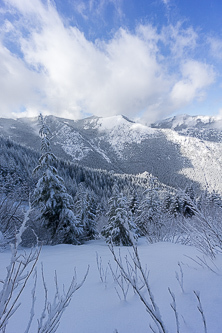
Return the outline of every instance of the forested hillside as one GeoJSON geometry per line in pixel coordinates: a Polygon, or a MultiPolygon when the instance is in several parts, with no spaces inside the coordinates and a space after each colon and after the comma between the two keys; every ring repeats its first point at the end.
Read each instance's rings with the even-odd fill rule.
{"type": "MultiPolygon", "coordinates": [[[[147,172],[138,175],[126,174],[119,174],[103,170],[97,170],[84,167],[72,162],[59,159],[53,163],[63,180],[68,193],[74,199],[73,211],[80,225],[91,223],[94,229],[93,237],[98,237],[99,233],[108,224],[110,208],[114,210],[111,214],[116,215],[116,210],[120,209],[130,214],[125,217],[127,221],[133,221],[136,236],[146,235],[151,242],[177,237],[189,242],[191,233],[189,229],[189,241],[187,237],[187,228],[186,223],[195,225],[195,218],[201,214],[208,216],[217,223],[222,206],[221,197],[215,192],[209,193],[205,191],[196,193],[194,188],[188,184],[185,190],[175,188],[162,184],[158,179],[147,172]],[[114,207],[110,207],[115,201],[114,207]]],[[[40,154],[32,149],[22,146],[8,139],[0,137],[0,152],[1,214],[1,231],[5,238],[5,242],[13,237],[15,230],[21,223],[24,209],[32,198],[39,177],[32,172],[39,163],[40,154]],[[11,212],[9,217],[5,212],[11,212]]],[[[28,232],[24,244],[31,245],[35,237],[28,232]]],[[[31,226],[36,218],[35,214],[29,219],[32,220],[31,226]]],[[[85,237],[81,242],[89,238],[85,237]]],[[[45,242],[50,242],[48,238],[45,242]]]]}
{"type": "MultiPolygon", "coordinates": [[[[58,158],[75,163],[80,166],[109,171],[120,174],[140,174],[146,172],[155,176],[162,183],[171,187],[185,190],[187,186],[192,186],[198,196],[205,190],[222,194],[222,175],[220,171],[222,167],[222,129],[220,119],[209,117],[200,117],[178,116],[152,125],[152,127],[133,122],[123,116],[107,117],[108,118],[91,117],[76,121],[51,116],[47,116],[45,120],[52,134],[51,139],[52,150],[58,158]]],[[[41,141],[38,133],[39,127],[37,118],[22,118],[17,120],[9,119],[0,119],[1,135],[36,151],[40,152],[41,141]]]]}

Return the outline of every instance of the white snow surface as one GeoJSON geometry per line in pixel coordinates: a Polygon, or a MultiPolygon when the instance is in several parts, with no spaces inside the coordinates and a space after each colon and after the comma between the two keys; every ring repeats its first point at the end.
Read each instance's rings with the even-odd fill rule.
{"type": "Polygon", "coordinates": [[[135,140],[140,142],[146,137],[151,135],[155,135],[157,132],[157,130],[142,124],[129,121],[122,116],[120,114],[119,116],[115,116],[109,117],[99,118],[96,126],[100,132],[109,131],[107,132],[119,131],[126,141],[130,139],[131,140],[135,140]],[[128,137],[128,134],[134,132],[133,137],[128,137]]]}
{"type": "Polygon", "coordinates": [[[116,116],[101,118],[99,118],[94,128],[97,128],[102,137],[97,138],[100,142],[105,136],[107,142],[111,145],[113,149],[120,158],[124,158],[122,153],[125,147],[130,144],[134,143],[139,144],[144,140],[152,136],[157,136],[160,131],[139,123],[135,123],[127,120],[123,116],[119,115],[120,116],[116,116]]]}
{"type": "MultiPolygon", "coordinates": [[[[107,269],[109,260],[114,270],[115,266],[110,250],[103,240],[96,240],[80,246],[64,245],[46,246],[42,248],[38,264],[38,278],[35,311],[35,316],[31,332],[36,332],[36,321],[43,307],[44,295],[41,279],[40,267],[42,262],[44,266],[44,272],[50,301],[54,294],[54,272],[57,271],[59,285],[61,292],[63,284],[67,290],[76,266],[78,281],[80,282],[86,271],[89,264],[90,266],[89,274],[83,286],[74,294],[71,302],[63,315],[57,333],[112,333],[116,330],[120,333],[144,333],[151,332],[149,325],[152,321],[138,297],[130,288],[126,301],[119,299],[115,289],[119,287],[114,283],[109,267],[107,271],[107,284],[100,282],[96,261],[96,252],[102,260],[103,270],[107,269]]],[[[204,332],[203,322],[200,313],[197,308],[198,304],[193,291],[200,292],[200,297],[206,321],[208,333],[221,333],[222,321],[221,311],[222,301],[221,277],[222,271],[222,255],[218,255],[213,263],[202,255],[196,248],[178,244],[166,243],[147,244],[146,239],[140,239],[138,249],[142,264],[149,270],[149,280],[152,291],[168,333],[176,333],[175,318],[170,303],[173,303],[168,290],[168,286],[175,295],[181,333],[199,333],[204,332]],[[179,261],[182,268],[184,293],[181,289],[175,275],[176,271],[180,277],[179,261]],[[212,270],[201,264],[200,260],[204,259],[212,270]]],[[[31,303],[31,291],[34,278],[30,278],[21,300],[22,304],[11,319],[6,329],[6,333],[24,333],[27,324],[31,303]]],[[[10,251],[0,253],[0,281],[6,276],[6,268],[10,260],[10,251]]],[[[120,247],[123,260],[125,255],[129,255],[128,251],[132,251],[132,248],[120,247]]],[[[118,253],[119,247],[114,248],[118,253]]]]}

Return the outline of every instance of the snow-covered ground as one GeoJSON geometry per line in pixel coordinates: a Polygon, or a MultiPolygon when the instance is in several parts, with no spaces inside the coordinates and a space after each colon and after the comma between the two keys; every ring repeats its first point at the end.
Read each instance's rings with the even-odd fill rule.
{"type": "MultiPolygon", "coordinates": [[[[74,272],[75,266],[79,283],[86,271],[89,264],[90,266],[89,274],[83,286],[74,294],[70,304],[63,315],[57,332],[64,333],[113,333],[117,331],[121,333],[144,333],[151,332],[149,325],[152,321],[138,297],[131,288],[128,292],[126,300],[120,299],[115,289],[116,287],[121,298],[121,291],[114,281],[108,263],[109,261],[114,271],[116,266],[108,246],[101,239],[79,246],[66,245],[46,246],[42,248],[38,264],[38,272],[37,297],[35,313],[37,318],[42,311],[44,299],[44,292],[41,279],[41,261],[44,266],[44,273],[50,299],[52,299],[55,290],[54,279],[54,272],[57,271],[59,285],[61,292],[63,284],[67,289],[74,272]],[[96,260],[96,252],[101,260],[104,273],[105,283],[101,282],[96,260]]],[[[166,243],[147,244],[146,239],[140,239],[138,249],[142,264],[149,269],[149,280],[152,291],[168,333],[176,333],[175,316],[171,307],[172,299],[168,290],[168,286],[175,295],[181,333],[220,333],[222,325],[221,309],[222,305],[222,255],[218,255],[216,259],[212,262],[195,248],[178,244],[166,243]],[[208,331],[205,331],[201,314],[198,310],[198,301],[193,291],[199,292],[208,331]],[[201,263],[206,260],[206,264],[201,263]]],[[[22,304],[10,320],[6,333],[24,333],[27,323],[31,306],[31,291],[34,280],[31,276],[21,299],[22,304]]],[[[10,251],[0,253],[0,281],[4,278],[10,258],[10,251]]],[[[120,247],[123,262],[125,255],[129,255],[131,248],[120,247]]],[[[36,332],[36,317],[30,332],[36,332]]],[[[115,251],[119,251],[119,247],[115,247],[115,251]]]]}

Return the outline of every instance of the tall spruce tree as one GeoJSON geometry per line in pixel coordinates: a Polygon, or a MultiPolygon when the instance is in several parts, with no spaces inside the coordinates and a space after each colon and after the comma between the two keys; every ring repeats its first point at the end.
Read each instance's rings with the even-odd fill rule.
{"type": "Polygon", "coordinates": [[[158,234],[159,230],[162,226],[161,217],[161,204],[160,199],[158,193],[158,188],[149,188],[145,190],[143,194],[143,198],[140,203],[138,210],[138,215],[136,220],[136,224],[139,230],[140,237],[141,236],[149,236],[151,239],[157,237],[154,235],[158,234]]]}
{"type": "Polygon", "coordinates": [[[84,239],[88,240],[96,238],[96,236],[98,233],[96,229],[96,206],[95,196],[92,191],[91,191],[82,184],[84,183],[80,183],[75,197],[75,210],[77,219],[82,226],[83,228],[83,235],[84,239]]]}
{"type": "Polygon", "coordinates": [[[107,243],[112,243],[118,246],[118,245],[131,246],[137,238],[135,233],[136,229],[132,219],[132,213],[129,209],[126,199],[122,193],[119,193],[119,189],[117,184],[115,184],[113,190],[113,195],[109,201],[109,209],[107,213],[108,219],[108,224],[102,229],[101,233],[106,239],[107,243]]]}
{"type": "Polygon", "coordinates": [[[39,219],[44,227],[49,230],[51,237],[51,243],[54,244],[62,243],[71,244],[79,244],[79,240],[83,230],[78,224],[78,223],[73,212],[73,199],[67,192],[63,179],[59,176],[55,165],[56,159],[55,155],[51,152],[50,141],[50,131],[42,115],[40,114],[39,118],[41,125],[39,133],[41,138],[41,156],[39,160],[39,165],[34,169],[33,173],[35,174],[39,172],[41,175],[36,186],[33,196],[32,206],[38,208],[40,211],[39,219]]]}

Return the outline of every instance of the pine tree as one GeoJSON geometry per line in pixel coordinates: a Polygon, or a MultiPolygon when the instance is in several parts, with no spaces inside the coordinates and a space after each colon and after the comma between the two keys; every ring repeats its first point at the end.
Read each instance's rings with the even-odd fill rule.
{"type": "Polygon", "coordinates": [[[193,185],[194,184],[188,184],[190,185],[186,186],[185,191],[184,191],[186,195],[188,195],[193,202],[196,203],[195,192],[193,185]]]}
{"type": "Polygon", "coordinates": [[[179,215],[181,215],[185,217],[186,218],[191,218],[194,214],[195,216],[195,204],[188,194],[187,196],[187,194],[184,191],[180,190],[182,191],[178,191],[177,195],[174,198],[171,205],[171,210],[174,216],[176,217],[179,215]]]}
{"type": "Polygon", "coordinates": [[[96,201],[95,201],[93,193],[81,183],[80,183],[78,187],[78,190],[75,199],[75,208],[76,216],[80,224],[82,225],[83,229],[83,235],[84,239],[88,240],[93,239],[95,238],[97,234],[96,225],[96,201]]]}
{"type": "Polygon", "coordinates": [[[95,239],[98,233],[96,227],[97,227],[96,218],[96,209],[97,207],[95,199],[92,193],[88,190],[86,193],[86,210],[87,214],[86,215],[87,217],[86,222],[83,227],[86,237],[86,239],[95,239]]]}
{"type": "Polygon", "coordinates": [[[130,188],[131,196],[130,194],[129,203],[129,207],[133,215],[136,216],[139,206],[139,199],[138,194],[136,190],[132,188],[130,188]]]}
{"type": "Polygon", "coordinates": [[[155,239],[159,237],[160,231],[163,225],[161,220],[161,205],[162,207],[158,193],[158,188],[150,188],[146,190],[145,190],[143,194],[143,199],[142,199],[138,209],[138,215],[136,220],[136,224],[139,230],[139,234],[142,236],[147,235],[145,236],[149,237],[150,241],[155,241],[155,239]]]}
{"type": "Polygon", "coordinates": [[[36,186],[33,196],[32,206],[40,209],[39,219],[42,221],[42,225],[50,231],[52,244],[62,243],[73,244],[79,244],[79,238],[82,233],[82,229],[78,224],[73,211],[73,199],[67,192],[63,179],[59,176],[56,168],[54,165],[56,161],[55,155],[51,152],[50,143],[50,131],[41,113],[39,117],[41,123],[41,127],[39,132],[41,139],[41,150],[42,154],[39,160],[39,165],[34,169],[33,173],[41,172],[41,176],[36,186]]]}
{"type": "Polygon", "coordinates": [[[108,224],[102,229],[101,234],[105,237],[107,242],[119,246],[117,245],[132,246],[136,238],[136,232],[135,234],[136,229],[132,219],[132,214],[127,205],[127,201],[125,197],[124,197],[122,193],[119,194],[119,190],[117,184],[114,184],[113,195],[109,201],[109,210],[107,214],[108,218],[108,224]]]}

